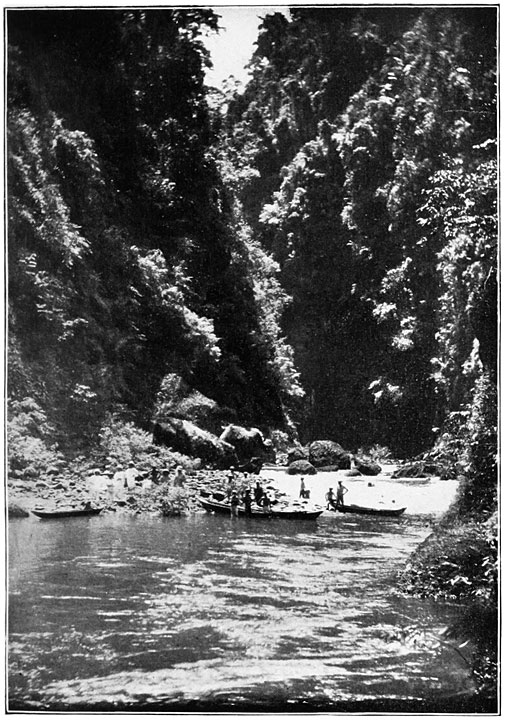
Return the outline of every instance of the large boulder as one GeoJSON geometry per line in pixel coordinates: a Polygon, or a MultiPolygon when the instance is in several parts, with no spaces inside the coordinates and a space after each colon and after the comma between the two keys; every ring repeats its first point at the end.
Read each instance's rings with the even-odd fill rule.
{"type": "Polygon", "coordinates": [[[429,461],[421,460],[408,463],[402,465],[392,474],[392,478],[428,478],[434,476],[441,476],[444,472],[444,467],[439,464],[429,461]]]}
{"type": "Polygon", "coordinates": [[[328,466],[335,466],[339,469],[349,469],[351,466],[351,458],[350,453],[345,450],[336,442],[328,440],[317,440],[310,443],[307,447],[309,462],[317,468],[328,466]]]}
{"type": "Polygon", "coordinates": [[[205,463],[221,469],[229,468],[238,464],[238,459],[233,446],[207,431],[202,429],[190,422],[175,418],[171,418],[162,423],[155,423],[153,430],[153,443],[157,445],[164,445],[170,447],[175,451],[189,456],[199,458],[205,463]]]}
{"type": "Polygon", "coordinates": [[[296,446],[288,450],[287,457],[287,464],[290,464],[298,460],[308,460],[308,451],[301,446],[296,446]]]}
{"type": "Polygon", "coordinates": [[[289,465],[287,469],[287,473],[293,475],[313,475],[317,473],[316,469],[309,461],[301,459],[293,462],[289,465]]]}
{"type": "Polygon", "coordinates": [[[373,476],[377,475],[381,473],[381,466],[377,463],[371,460],[355,456],[354,459],[355,463],[355,467],[362,475],[373,476]]]}
{"type": "Polygon", "coordinates": [[[231,422],[235,417],[235,413],[227,408],[222,408],[213,400],[192,387],[177,374],[171,373],[163,378],[158,395],[154,418],[156,422],[163,423],[168,419],[175,418],[188,421],[214,434],[219,434],[224,422],[231,422]]]}
{"type": "Polygon", "coordinates": [[[236,465],[236,470],[240,472],[252,474],[258,474],[262,468],[264,462],[260,458],[256,457],[252,457],[249,461],[241,465],[242,464],[236,465]]]}
{"type": "Polygon", "coordinates": [[[223,430],[219,439],[233,446],[237,454],[240,463],[248,462],[252,457],[256,457],[265,462],[275,462],[276,458],[275,451],[270,440],[265,439],[262,432],[256,428],[245,428],[237,425],[229,424],[223,430]]]}

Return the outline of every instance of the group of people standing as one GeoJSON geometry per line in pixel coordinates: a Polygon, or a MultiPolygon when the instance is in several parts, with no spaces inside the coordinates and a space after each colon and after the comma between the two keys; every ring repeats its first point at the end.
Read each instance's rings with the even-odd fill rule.
{"type": "Polygon", "coordinates": [[[230,476],[227,491],[227,496],[230,502],[231,515],[235,517],[239,515],[239,506],[241,502],[244,506],[245,515],[251,515],[253,503],[255,503],[258,509],[262,509],[265,514],[271,512],[271,508],[272,502],[270,497],[264,490],[258,480],[253,490],[248,487],[244,492],[241,497],[233,485],[233,476],[230,476]]]}
{"type": "Polygon", "coordinates": [[[138,488],[144,491],[150,490],[155,485],[166,484],[172,484],[176,487],[184,487],[186,480],[185,472],[181,466],[177,467],[173,478],[171,478],[171,471],[167,469],[159,470],[154,466],[150,471],[140,472],[135,466],[134,462],[130,461],[126,468],[120,464],[107,466],[103,471],[93,470],[87,481],[91,501],[97,501],[104,498],[110,503],[124,500],[128,492],[138,488]]]}
{"type": "Polygon", "coordinates": [[[333,488],[329,488],[328,492],[326,493],[325,498],[327,502],[327,509],[329,510],[344,506],[344,495],[349,491],[342,483],[342,481],[338,481],[338,484],[335,496],[334,493],[333,488]]]}
{"type": "MultiPolygon", "coordinates": [[[[335,495],[333,488],[329,488],[329,489],[325,496],[327,503],[327,509],[334,509],[340,506],[344,506],[344,495],[349,491],[342,483],[342,481],[338,481],[338,484],[335,495]]],[[[307,499],[310,495],[310,491],[306,487],[304,477],[301,478],[299,494],[299,498],[307,499]]]]}

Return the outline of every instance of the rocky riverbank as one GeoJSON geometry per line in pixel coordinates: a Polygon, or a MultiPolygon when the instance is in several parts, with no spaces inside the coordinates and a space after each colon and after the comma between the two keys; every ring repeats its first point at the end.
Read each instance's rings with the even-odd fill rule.
{"type": "MultiPolygon", "coordinates": [[[[179,515],[194,512],[202,508],[197,498],[203,492],[226,492],[232,474],[226,471],[206,469],[187,471],[184,487],[175,487],[171,478],[167,481],[155,484],[149,489],[144,488],[141,482],[136,483],[134,488],[125,490],[121,495],[113,497],[106,492],[95,494],[87,484],[86,478],[58,477],[31,482],[20,480],[11,481],[8,486],[8,503],[9,517],[25,517],[34,509],[79,508],[90,502],[95,506],[103,506],[103,512],[120,512],[133,514],[146,513],[165,515],[179,515]]],[[[258,475],[243,473],[235,473],[233,477],[233,485],[240,493],[248,487],[253,488],[258,479],[258,475]]],[[[266,483],[272,494],[277,494],[274,488],[266,483]]]]}

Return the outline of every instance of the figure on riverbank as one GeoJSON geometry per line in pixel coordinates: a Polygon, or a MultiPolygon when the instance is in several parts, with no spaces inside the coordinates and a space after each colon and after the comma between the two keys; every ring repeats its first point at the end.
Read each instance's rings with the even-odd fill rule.
{"type": "Polygon", "coordinates": [[[107,496],[108,505],[112,504],[115,499],[115,482],[114,475],[111,471],[107,471],[105,474],[107,478],[106,482],[107,496]]]}
{"type": "Polygon", "coordinates": [[[238,517],[238,514],[239,498],[235,489],[232,493],[230,501],[231,516],[236,517],[238,517]]]}
{"type": "Polygon", "coordinates": [[[305,498],[306,496],[306,491],[304,477],[301,477],[300,485],[299,498],[305,498]]]}
{"type": "Polygon", "coordinates": [[[105,475],[106,471],[101,471],[98,469],[91,470],[91,472],[86,481],[89,495],[92,502],[97,502],[102,494],[106,492],[108,479],[110,479],[105,475]]]}
{"type": "Polygon", "coordinates": [[[337,497],[336,498],[336,507],[340,507],[344,506],[344,496],[348,491],[348,490],[342,483],[342,481],[338,481],[338,485],[336,493],[337,497]]]}
{"type": "Polygon", "coordinates": [[[331,489],[330,487],[327,493],[326,492],[325,498],[327,502],[327,510],[335,509],[336,505],[336,499],[334,495],[332,487],[331,489]]]}
{"type": "Polygon", "coordinates": [[[136,484],[136,480],[139,474],[137,469],[135,468],[135,464],[132,460],[128,464],[128,468],[123,472],[124,478],[124,487],[130,490],[135,489],[136,484]]]}
{"type": "Polygon", "coordinates": [[[177,466],[174,481],[174,486],[183,488],[185,486],[186,480],[186,475],[182,467],[183,466],[177,466]]]}
{"type": "Polygon", "coordinates": [[[251,515],[252,513],[251,514],[252,499],[250,489],[248,488],[245,493],[243,497],[243,501],[245,508],[245,514],[247,515],[251,515]]]}
{"type": "Polygon", "coordinates": [[[265,492],[262,498],[262,506],[264,513],[268,513],[272,512],[271,501],[269,497],[265,492]]]}
{"type": "Polygon", "coordinates": [[[257,482],[254,491],[254,495],[255,501],[257,505],[261,505],[263,494],[264,496],[264,491],[258,480],[257,482]]]}
{"type": "Polygon", "coordinates": [[[235,475],[233,471],[231,471],[228,475],[226,492],[227,496],[227,499],[230,499],[231,495],[235,488],[235,475]]]}

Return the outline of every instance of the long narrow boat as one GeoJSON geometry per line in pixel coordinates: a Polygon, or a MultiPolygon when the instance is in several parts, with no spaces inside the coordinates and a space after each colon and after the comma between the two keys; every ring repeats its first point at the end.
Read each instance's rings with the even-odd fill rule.
{"type": "MultiPolygon", "coordinates": [[[[286,509],[273,509],[269,512],[259,508],[252,507],[250,517],[257,519],[278,519],[301,520],[314,520],[322,514],[323,510],[286,509]]],[[[209,512],[214,512],[220,514],[225,514],[230,515],[231,509],[229,503],[224,501],[218,501],[214,499],[200,497],[199,500],[203,508],[209,512]]],[[[246,516],[246,512],[243,505],[238,505],[238,514],[241,516],[246,516]]]]}
{"type": "Polygon", "coordinates": [[[32,510],[33,514],[42,519],[55,519],[73,517],[90,516],[97,515],[101,512],[103,508],[82,508],[78,509],[74,508],[70,508],[58,510],[32,510]]]}
{"type": "Polygon", "coordinates": [[[406,507],[398,508],[375,508],[351,504],[336,507],[337,511],[343,513],[349,513],[373,515],[389,517],[397,517],[405,513],[406,507]]]}

